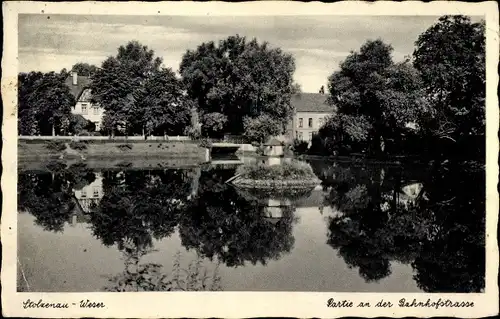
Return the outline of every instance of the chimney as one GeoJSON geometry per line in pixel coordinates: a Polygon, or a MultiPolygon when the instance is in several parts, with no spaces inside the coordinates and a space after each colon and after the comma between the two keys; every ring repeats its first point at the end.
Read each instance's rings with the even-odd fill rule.
{"type": "Polygon", "coordinates": [[[74,71],[72,73],[72,83],[73,85],[77,85],[78,83],[77,84],[78,80],[78,73],[74,71]]]}

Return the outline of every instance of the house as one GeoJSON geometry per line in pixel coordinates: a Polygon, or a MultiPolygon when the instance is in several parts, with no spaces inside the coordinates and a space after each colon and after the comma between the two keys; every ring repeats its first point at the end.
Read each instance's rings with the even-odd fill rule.
{"type": "Polygon", "coordinates": [[[91,183],[82,187],[81,189],[74,189],[73,192],[79,206],[83,212],[87,214],[92,212],[99,204],[104,195],[103,188],[103,178],[100,173],[96,173],[96,179],[91,183]]]}
{"type": "Polygon", "coordinates": [[[68,77],[65,82],[65,83],[70,89],[71,94],[75,97],[76,103],[72,109],[71,112],[76,115],[80,115],[95,124],[96,128],[96,132],[100,130],[104,113],[104,109],[97,104],[93,104],[91,101],[91,92],[89,87],[90,83],[90,78],[87,76],[79,76],[76,72],[72,72],[68,77]]]}
{"type": "Polygon", "coordinates": [[[278,157],[283,156],[284,152],[283,149],[283,145],[280,141],[275,138],[274,138],[264,144],[265,149],[264,150],[264,154],[265,156],[269,156],[278,157]]]}
{"type": "Polygon", "coordinates": [[[317,133],[326,121],[328,117],[333,115],[335,112],[335,108],[331,106],[327,103],[327,95],[320,93],[302,93],[295,95],[292,99],[292,105],[295,111],[288,134],[291,135],[291,138],[309,142],[312,140],[312,136],[317,133]]]}

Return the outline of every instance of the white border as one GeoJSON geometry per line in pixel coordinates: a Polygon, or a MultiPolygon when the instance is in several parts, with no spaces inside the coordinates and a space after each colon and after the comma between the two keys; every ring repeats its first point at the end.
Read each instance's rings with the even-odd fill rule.
{"type": "Polygon", "coordinates": [[[496,94],[498,82],[497,70],[499,51],[498,43],[499,27],[498,8],[496,2],[468,3],[447,1],[426,3],[409,1],[398,3],[385,1],[373,3],[351,1],[332,4],[289,2],[206,3],[180,2],[147,3],[135,2],[122,3],[114,2],[103,3],[87,2],[75,3],[3,2],[4,22],[4,49],[2,63],[2,95],[4,104],[2,161],[3,165],[2,185],[3,199],[1,232],[3,249],[2,270],[2,306],[4,316],[16,316],[54,318],[67,317],[114,317],[118,318],[191,317],[222,317],[227,318],[285,316],[291,317],[388,316],[442,316],[479,317],[497,314],[499,297],[497,283],[499,254],[496,239],[499,205],[499,198],[497,190],[498,174],[498,143],[497,134],[499,126],[498,99],[496,94]],[[486,21],[487,75],[487,154],[486,158],[487,176],[486,285],[484,294],[333,293],[273,292],[202,292],[148,293],[16,293],[17,214],[16,210],[17,160],[17,117],[16,113],[17,87],[17,21],[19,13],[71,14],[170,15],[260,15],[440,15],[451,14],[484,15],[486,21]],[[402,297],[409,299],[445,299],[474,301],[475,308],[442,308],[438,309],[406,308],[326,308],[328,298],[339,300],[368,301],[373,305],[382,298],[395,304],[402,297]],[[75,307],[68,310],[46,309],[22,309],[22,301],[27,299],[36,300],[42,298],[48,302],[78,302],[82,299],[98,300],[107,304],[105,309],[82,309],[75,307]]]}

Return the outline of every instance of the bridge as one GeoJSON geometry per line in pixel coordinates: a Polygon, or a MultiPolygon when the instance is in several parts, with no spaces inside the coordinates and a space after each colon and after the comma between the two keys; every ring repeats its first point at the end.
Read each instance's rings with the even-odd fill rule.
{"type": "Polygon", "coordinates": [[[231,143],[225,142],[215,142],[217,143],[212,143],[211,148],[211,153],[214,154],[214,153],[219,154],[233,154],[237,152],[242,146],[242,144],[231,143]]]}

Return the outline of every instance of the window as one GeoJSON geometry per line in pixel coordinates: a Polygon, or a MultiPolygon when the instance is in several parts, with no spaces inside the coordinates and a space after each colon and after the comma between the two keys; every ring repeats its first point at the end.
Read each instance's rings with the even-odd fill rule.
{"type": "Polygon", "coordinates": [[[93,197],[99,197],[99,189],[98,187],[94,187],[93,190],[93,197]]]}
{"type": "Polygon", "coordinates": [[[82,110],[82,114],[87,114],[87,104],[82,104],[81,107],[82,110]]]}
{"type": "Polygon", "coordinates": [[[94,115],[98,115],[99,113],[99,108],[97,107],[93,107],[93,113],[94,115]]]}
{"type": "Polygon", "coordinates": [[[298,132],[298,138],[299,140],[303,140],[303,133],[302,132],[298,132]]]}
{"type": "Polygon", "coordinates": [[[86,198],[87,196],[86,191],[87,190],[83,189],[81,191],[81,198],[86,198]]]}
{"type": "Polygon", "coordinates": [[[309,132],[309,136],[308,140],[311,141],[312,140],[313,132],[309,132]]]}
{"type": "Polygon", "coordinates": [[[302,128],[303,126],[303,118],[299,118],[299,128],[302,128]]]}
{"type": "Polygon", "coordinates": [[[308,121],[308,125],[311,129],[313,126],[313,119],[311,118],[310,117],[308,121]]]}

